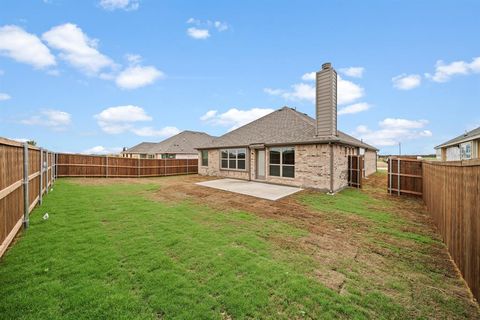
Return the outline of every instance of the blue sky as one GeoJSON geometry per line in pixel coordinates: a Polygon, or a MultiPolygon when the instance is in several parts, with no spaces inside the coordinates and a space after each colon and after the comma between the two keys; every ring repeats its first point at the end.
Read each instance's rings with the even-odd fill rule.
{"type": "Polygon", "coordinates": [[[323,62],[330,61],[339,73],[339,129],[378,146],[382,153],[396,153],[401,140],[403,153],[432,153],[435,145],[480,125],[480,22],[480,1],[209,1],[95,0],[76,1],[56,0],[32,1],[0,0],[0,136],[18,139],[35,139],[41,146],[57,151],[84,152],[109,152],[144,141],[159,141],[180,130],[189,129],[220,135],[270,111],[287,105],[314,116],[313,82],[309,73],[319,70],[323,62]]]}

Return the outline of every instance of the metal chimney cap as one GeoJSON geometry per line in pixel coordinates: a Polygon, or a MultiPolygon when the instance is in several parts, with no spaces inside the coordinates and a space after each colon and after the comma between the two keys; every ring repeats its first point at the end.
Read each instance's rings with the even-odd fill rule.
{"type": "Polygon", "coordinates": [[[329,69],[332,67],[331,63],[329,62],[322,64],[322,70],[329,69]]]}

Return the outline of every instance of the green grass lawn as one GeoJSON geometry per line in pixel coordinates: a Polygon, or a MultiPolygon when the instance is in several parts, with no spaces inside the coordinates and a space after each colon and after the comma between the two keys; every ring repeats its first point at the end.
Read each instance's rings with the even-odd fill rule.
{"type": "MultiPolygon", "coordinates": [[[[58,180],[42,206],[35,209],[31,217],[31,226],[0,261],[0,319],[254,319],[324,319],[353,318],[402,319],[411,314],[411,310],[393,297],[358,277],[352,270],[345,271],[351,281],[348,293],[342,294],[328,288],[311,275],[318,263],[311,255],[296,248],[286,247],[271,239],[283,238],[294,242],[309,235],[307,231],[281,221],[239,211],[220,211],[190,202],[166,203],[155,201],[149,195],[159,188],[156,184],[81,185],[68,180],[58,180]],[[41,218],[46,211],[51,216],[47,221],[41,218]]],[[[400,231],[391,227],[392,217],[385,208],[374,214],[364,206],[367,196],[349,190],[332,202],[320,194],[305,196],[301,201],[332,217],[344,214],[357,216],[377,224],[372,234],[366,234],[369,242],[375,233],[383,233],[427,246],[436,241],[426,236],[400,231]],[[341,197],[345,197],[353,207],[345,204],[341,197]]],[[[445,301],[445,309],[433,310],[441,319],[456,315],[460,318],[467,317],[473,312],[453,299],[445,301]]],[[[400,292],[407,290],[401,280],[390,284],[400,292]]],[[[426,308],[424,316],[419,310],[418,318],[431,317],[433,311],[426,308]]]]}

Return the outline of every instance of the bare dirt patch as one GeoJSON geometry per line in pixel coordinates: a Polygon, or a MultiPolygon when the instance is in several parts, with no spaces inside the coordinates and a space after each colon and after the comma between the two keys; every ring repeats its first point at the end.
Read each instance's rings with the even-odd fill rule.
{"type": "MultiPolygon", "coordinates": [[[[316,261],[316,267],[310,276],[341,294],[347,294],[353,290],[367,293],[373,290],[380,291],[411,310],[409,316],[436,318],[437,312],[445,313],[442,305],[456,303],[464,306],[464,318],[477,318],[479,314],[478,307],[459,275],[425,210],[423,203],[419,199],[391,196],[386,191],[386,174],[376,174],[366,180],[362,191],[375,199],[382,200],[372,206],[372,210],[387,211],[400,220],[408,221],[398,231],[434,239],[433,243],[423,243],[376,231],[378,224],[356,215],[334,215],[316,210],[301,202],[302,196],[318,195],[317,191],[305,190],[295,195],[275,201],[271,201],[196,185],[195,182],[217,179],[213,177],[203,177],[195,175],[159,178],[131,179],[74,179],[75,183],[98,185],[117,183],[137,183],[158,185],[158,190],[146,195],[157,201],[175,204],[181,201],[187,201],[221,211],[242,211],[252,213],[264,218],[277,220],[307,231],[308,235],[299,239],[272,235],[269,241],[283,249],[306,253],[316,261]]],[[[458,317],[452,312],[441,317],[450,318],[458,317]]]]}

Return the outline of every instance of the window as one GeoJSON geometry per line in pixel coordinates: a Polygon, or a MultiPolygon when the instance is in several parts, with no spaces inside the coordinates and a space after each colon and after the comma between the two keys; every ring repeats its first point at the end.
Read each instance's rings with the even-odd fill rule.
{"type": "Polygon", "coordinates": [[[222,169],[245,170],[246,168],[246,149],[223,149],[225,150],[221,150],[221,167],[222,169]]]}
{"type": "Polygon", "coordinates": [[[471,159],[472,157],[472,144],[471,142],[467,142],[460,145],[460,149],[461,159],[471,159]]]}
{"type": "Polygon", "coordinates": [[[295,154],[294,147],[282,147],[280,148],[271,148],[269,154],[269,175],[272,176],[294,178],[295,166],[295,154]]]}
{"type": "Polygon", "coordinates": [[[149,154],[148,157],[148,159],[154,159],[155,157],[155,155],[153,154],[149,154]]]}
{"type": "Polygon", "coordinates": [[[208,166],[208,150],[202,150],[201,153],[201,165],[204,166],[208,166]]]}
{"type": "Polygon", "coordinates": [[[176,157],[176,155],[175,154],[171,154],[165,153],[166,154],[162,154],[161,158],[164,159],[175,159],[176,157]]]}

